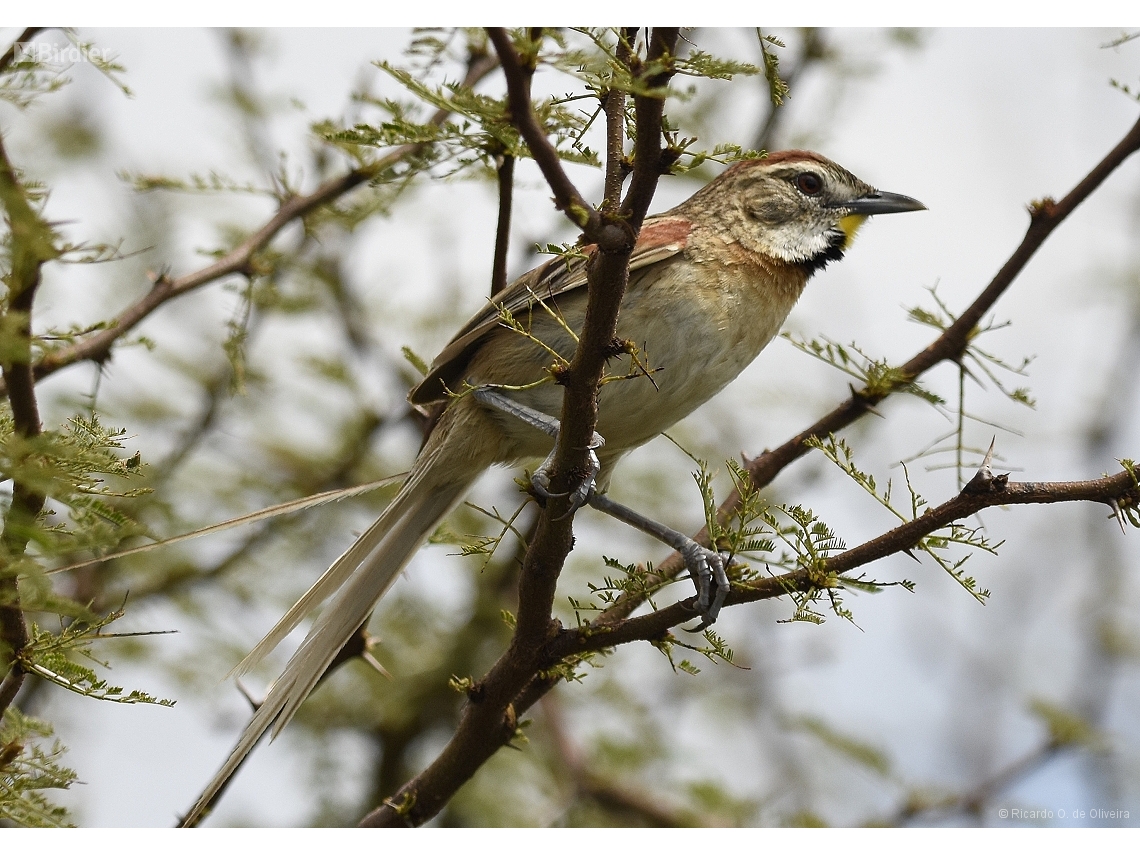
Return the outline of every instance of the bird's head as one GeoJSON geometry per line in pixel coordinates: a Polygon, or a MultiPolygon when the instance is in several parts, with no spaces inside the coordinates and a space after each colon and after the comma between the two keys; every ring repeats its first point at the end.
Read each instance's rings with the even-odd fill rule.
{"type": "Polygon", "coordinates": [[[926,209],[923,204],[907,196],[879,191],[837,164],[814,152],[787,151],[736,163],[680,207],[695,221],[711,217],[717,229],[726,229],[737,242],[748,250],[814,271],[842,257],[859,226],[871,215],[926,209]]]}

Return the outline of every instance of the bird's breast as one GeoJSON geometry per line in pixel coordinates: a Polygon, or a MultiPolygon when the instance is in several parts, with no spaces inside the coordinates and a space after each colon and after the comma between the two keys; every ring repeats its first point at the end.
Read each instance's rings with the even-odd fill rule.
{"type": "MultiPolygon", "coordinates": [[[[806,277],[799,269],[742,254],[738,260],[733,246],[726,247],[712,261],[697,255],[680,256],[633,272],[618,317],[617,336],[634,344],[636,352],[611,359],[599,395],[598,432],[605,438],[607,454],[616,455],[647,442],[702,405],[734,379],[775,336],[803,288],[806,277]]],[[[587,294],[584,288],[558,297],[555,301],[561,322],[540,311],[532,312],[527,336],[499,328],[471,362],[468,383],[491,383],[512,388],[509,394],[525,406],[556,416],[561,413],[562,388],[550,382],[535,384],[547,375],[552,349],[569,360],[577,344],[565,329],[581,330],[587,294]]],[[[550,439],[509,415],[494,413],[505,443],[501,456],[504,460],[544,455],[550,448],[550,439]]]]}
{"type": "Polygon", "coordinates": [[[806,277],[793,268],[748,257],[727,264],[724,253],[716,263],[685,258],[650,269],[631,280],[618,320],[618,336],[633,342],[639,349],[640,367],[628,356],[610,362],[609,372],[615,379],[603,385],[599,400],[599,431],[610,443],[629,448],[647,441],[702,405],[739,375],[775,336],[803,288],[806,277]]]}

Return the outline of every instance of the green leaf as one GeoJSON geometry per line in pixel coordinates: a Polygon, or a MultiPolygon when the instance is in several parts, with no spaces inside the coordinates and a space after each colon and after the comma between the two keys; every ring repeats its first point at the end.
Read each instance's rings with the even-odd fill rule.
{"type": "Polygon", "coordinates": [[[45,795],[46,791],[68,789],[77,779],[76,773],[58,763],[65,750],[58,740],[46,743],[54,735],[50,724],[23,715],[15,706],[8,706],[0,723],[0,825],[9,824],[22,827],[51,828],[71,826],[66,809],[52,804],[45,795]]]}

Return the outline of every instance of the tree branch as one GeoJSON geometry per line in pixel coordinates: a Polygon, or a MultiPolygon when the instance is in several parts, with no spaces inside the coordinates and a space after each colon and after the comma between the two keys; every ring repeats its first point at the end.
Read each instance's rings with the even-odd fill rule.
{"type": "MultiPolygon", "coordinates": [[[[857,546],[821,561],[816,566],[744,583],[735,584],[726,601],[727,606],[775,598],[794,592],[808,592],[842,585],[842,575],[891,555],[905,552],[917,546],[926,537],[954,522],[967,518],[987,507],[1020,504],[1043,504],[1078,501],[1091,501],[1132,507],[1140,502],[1140,489],[1132,473],[1126,470],[1100,479],[1071,482],[1009,482],[1005,476],[986,476],[984,468],[957,496],[918,517],[857,546]]],[[[692,619],[696,613],[695,596],[642,616],[615,621],[609,609],[598,621],[563,633],[549,645],[548,656],[554,661],[635,641],[656,641],[664,638],[669,629],[692,619]]]]}
{"type": "Polygon", "coordinates": [[[635,817],[650,827],[686,827],[699,824],[681,813],[669,810],[654,795],[620,785],[592,771],[586,759],[574,744],[568,732],[556,694],[543,698],[542,709],[546,726],[560,761],[569,773],[575,792],[575,800],[591,800],[609,813],[618,815],[615,819],[619,821],[622,815],[635,817]]]}
{"type": "Polygon", "coordinates": [[[497,168],[499,203],[492,276],[491,295],[494,296],[507,286],[507,267],[510,233],[515,159],[513,155],[504,153],[497,168]]]}
{"type": "MultiPolygon", "coordinates": [[[[399,162],[422,151],[428,143],[416,143],[399,146],[381,158],[325,182],[310,194],[291,197],[283,202],[276,213],[254,233],[215,262],[202,269],[173,279],[161,274],[147,294],[118,314],[106,327],[81,341],[45,354],[34,366],[34,377],[40,380],[69,365],[86,360],[102,361],[108,357],[115,342],[166,302],[232,274],[249,275],[255,254],[265,248],[282,229],[294,220],[301,218],[376,177],[399,162]]],[[[494,56],[473,56],[462,84],[470,88],[498,66],[494,56]]],[[[430,119],[431,124],[441,125],[450,112],[441,108],[430,119]]]]}
{"type": "MultiPolygon", "coordinates": [[[[597,390],[616,329],[616,319],[628,276],[628,260],[660,174],[663,97],[639,96],[636,102],[638,137],[634,158],[635,183],[616,216],[616,198],[606,198],[601,212],[586,203],[563,171],[557,152],[538,122],[527,92],[525,68],[507,32],[494,28],[488,32],[503,65],[512,120],[555,194],[555,204],[582,229],[585,238],[599,246],[588,268],[588,299],[586,315],[575,356],[559,380],[565,388],[561,424],[553,467],[552,490],[568,490],[576,472],[583,472],[596,421],[597,390]]],[[[468,700],[455,734],[434,762],[360,822],[365,826],[418,825],[432,818],[481,765],[516,734],[517,718],[512,701],[543,666],[542,651],[562,628],[551,616],[557,579],[574,542],[568,497],[546,502],[520,575],[516,629],[507,650],[485,676],[468,691],[468,700]]],[[[671,60],[679,30],[654,29],[647,52],[645,86],[662,92],[673,72],[671,60]]]]}
{"type": "MultiPolygon", "coordinates": [[[[612,87],[603,97],[602,105],[606,118],[606,160],[605,164],[604,205],[620,199],[622,186],[629,167],[625,157],[625,120],[626,98],[625,91],[612,87]]],[[[629,67],[632,60],[632,45],[636,35],[637,28],[620,28],[618,38],[618,43],[615,50],[615,60],[624,67],[629,67]]]]}
{"type": "MultiPolygon", "coordinates": [[[[1030,224],[1021,243],[984,290],[950,327],[898,369],[898,379],[888,388],[858,390],[817,422],[773,450],[766,451],[749,461],[746,467],[757,490],[767,486],[789,465],[809,451],[808,441],[833,435],[860,419],[887,397],[910,383],[941,362],[960,360],[978,323],[1010,286],[1048,236],[1130,155],[1140,149],[1140,124],[1139,120],[1099,164],[1059,202],[1046,198],[1030,206],[1030,224]]],[[[603,620],[621,619],[632,613],[645,600],[640,597],[622,595],[607,611],[603,620]]],[[[684,571],[684,561],[675,553],[655,567],[655,575],[664,581],[684,571]]],[[[740,502],[740,494],[734,490],[718,508],[718,519],[725,522],[733,517],[740,502]]],[[[693,538],[708,545],[708,531],[705,527],[693,538]]]]}
{"type": "MultiPolygon", "coordinates": [[[[631,57],[631,71],[643,78],[644,88],[634,97],[635,111],[635,136],[632,180],[620,211],[629,229],[636,233],[640,228],[654,194],[659,176],[668,172],[668,164],[662,159],[663,102],[664,95],[646,94],[646,90],[663,93],[673,75],[672,62],[679,28],[652,28],[645,64],[639,63],[636,56],[631,57]]],[[[671,154],[670,163],[677,155],[671,154]]]]}
{"type": "MultiPolygon", "coordinates": [[[[4,281],[8,291],[6,311],[0,310],[0,317],[7,339],[0,363],[16,435],[31,441],[42,432],[31,367],[31,315],[43,263],[58,255],[53,232],[32,207],[12,165],[0,135],[0,203],[3,207],[8,228],[10,269],[4,281]]],[[[24,552],[36,521],[45,504],[45,496],[14,478],[12,497],[0,536],[0,660],[6,674],[0,686],[0,716],[13,701],[23,682],[24,671],[20,663],[20,654],[29,640],[14,565],[24,552]]],[[[19,454],[29,454],[32,450],[25,444],[19,454]]]]}

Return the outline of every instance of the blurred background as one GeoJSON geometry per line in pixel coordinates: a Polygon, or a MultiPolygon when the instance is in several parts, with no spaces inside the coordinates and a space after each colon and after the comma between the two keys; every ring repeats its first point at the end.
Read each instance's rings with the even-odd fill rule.
{"type": "MultiPolygon", "coordinates": [[[[735,667],[695,658],[700,674],[679,673],[651,646],[626,646],[535,706],[522,750],[500,750],[438,818],[445,825],[713,824],[1134,825],[1140,818],[1139,535],[1124,535],[1103,506],[1070,505],[987,510],[979,521],[999,554],[974,554],[965,569],[993,594],[983,606],[937,566],[898,555],[870,569],[878,581],[913,580],[917,588],[846,597],[854,622],[788,623],[794,606],[783,600],[729,609],[716,626],[735,653],[735,667]],[[1048,812],[1022,823],[1016,810],[1048,812]]],[[[104,365],[76,364],[39,384],[45,425],[90,412],[127,432],[124,456],[140,452],[148,494],[130,511],[158,537],[172,536],[294,498],[406,471],[421,436],[403,398],[418,375],[400,351],[407,346],[428,361],[489,294],[497,203],[493,174],[435,172],[431,179],[359,190],[305,230],[293,224],[275,240],[268,275],[217,282],[159,308],[104,365]]],[[[929,212],[869,222],[844,261],[814,278],[785,328],[802,339],[826,337],[901,364],[937,335],[908,318],[909,307],[965,309],[1022,239],[1030,200],[1065,195],[1135,122],[1140,85],[1140,40],[1106,47],[1122,33],[1109,30],[772,30],[790,97],[774,112],[763,76],[698,82],[689,98],[666,107],[682,136],[752,148],[814,148],[879,188],[921,198],[929,212]]],[[[48,266],[34,319],[36,332],[104,321],[147,291],[151,274],[194,271],[272,216],[274,199],[242,188],[311,187],[348,165],[312,128],[380,121],[375,99],[411,97],[373,62],[413,65],[410,30],[209,30],[81,30],[79,37],[115,54],[129,97],[88,63],[73,66],[69,85],[22,110],[0,103],[0,129],[13,162],[50,191],[44,212],[71,241],[118,242],[130,257],[109,264],[48,266]],[[135,189],[158,176],[205,185],[205,192],[135,189]]],[[[61,590],[104,611],[127,601],[118,630],[176,630],[178,634],[102,643],[113,683],[177,700],[175,708],[103,704],[30,680],[17,705],[54,725],[81,782],[59,797],[81,826],[170,826],[222,762],[251,710],[225,674],[377,513],[388,495],[380,492],[56,577],[61,590]]],[[[926,379],[945,407],[898,395],[846,434],[861,468],[901,484],[905,465],[915,488],[934,505],[952,496],[995,436],[998,469],[1024,480],[1084,479],[1119,470],[1116,459],[1140,455],[1135,407],[1140,359],[1140,159],[1132,158],[1051,237],[999,304],[981,347],[1026,375],[995,369],[1005,390],[1026,387],[1034,407],[1013,400],[979,370],[964,383],[963,471],[956,467],[960,372],[943,364],[926,379]]],[[[423,548],[374,617],[375,653],[392,680],[356,660],[328,679],[281,738],[256,750],[207,825],[352,824],[432,759],[450,736],[461,700],[447,678],[482,675],[510,637],[500,610],[514,609],[515,545],[508,537],[492,563],[457,556],[454,543],[423,548]]],[[[851,379],[778,338],[736,382],[671,433],[676,441],[718,470],[718,497],[729,492],[724,461],[775,447],[840,402],[851,379]]],[[[685,532],[704,521],[691,460],[666,438],[634,452],[616,472],[611,495],[685,532]]],[[[811,507],[851,546],[889,529],[894,518],[817,453],[790,466],[765,495],[811,507]]],[[[565,623],[607,572],[602,555],[627,563],[665,558],[661,546],[586,508],[575,518],[576,547],[561,581],[559,615],[565,623]]],[[[512,279],[542,260],[535,246],[575,240],[532,163],[519,163],[509,269],[512,279]]],[[[684,31],[698,48],[747,62],[762,62],[755,29],[684,31]]],[[[509,516],[522,501],[511,471],[492,472],[469,499],[509,516]]],[[[660,182],[654,212],[682,201],[721,168],[713,164],[660,182]]],[[[465,507],[446,523],[452,533],[496,534],[487,516],[465,507]]],[[[298,632],[246,685],[256,699],[302,635],[298,632]]],[[[574,92],[573,77],[547,70],[535,77],[536,95],[574,92]]],[[[462,77],[463,37],[454,37],[454,60],[424,70],[428,80],[462,77]]],[[[601,198],[601,173],[578,165],[570,173],[588,199],[601,198]]],[[[65,35],[49,30],[36,41],[66,46],[65,35]]],[[[499,95],[503,82],[493,74],[479,91],[499,95]]],[[[688,596],[685,582],[661,598],[688,596]]]]}

